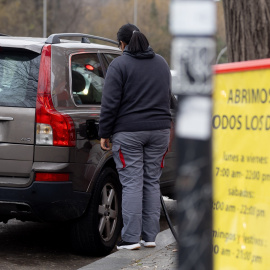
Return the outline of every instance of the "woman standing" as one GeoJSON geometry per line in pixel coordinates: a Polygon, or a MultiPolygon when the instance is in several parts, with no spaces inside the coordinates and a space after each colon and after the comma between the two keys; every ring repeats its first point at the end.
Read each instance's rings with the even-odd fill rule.
{"type": "Polygon", "coordinates": [[[112,134],[112,152],[122,187],[122,212],[123,220],[122,239],[117,245],[117,249],[140,249],[140,243],[147,247],[156,247],[155,238],[159,231],[160,205],[160,191],[159,180],[162,170],[164,158],[168,148],[171,124],[170,105],[170,69],[164,58],[156,54],[149,46],[149,42],[143,33],[133,24],[125,24],[118,30],[117,37],[119,44],[119,48],[123,51],[123,55],[113,60],[108,69],[106,76],[102,99],[101,113],[99,127],[99,135],[101,139],[101,149],[109,150],[110,137],[112,134]]]}

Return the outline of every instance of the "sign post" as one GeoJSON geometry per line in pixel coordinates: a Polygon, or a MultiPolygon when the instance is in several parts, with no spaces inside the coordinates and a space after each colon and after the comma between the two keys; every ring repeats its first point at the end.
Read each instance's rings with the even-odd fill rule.
{"type": "Polygon", "coordinates": [[[215,56],[215,43],[214,38],[216,23],[215,4],[213,0],[172,0],[170,7],[170,29],[173,36],[172,47],[172,66],[175,71],[175,76],[172,83],[172,89],[178,100],[178,110],[176,120],[175,131],[178,157],[177,172],[178,220],[179,243],[178,256],[178,268],[182,270],[192,270],[199,269],[212,270],[212,168],[211,149],[212,85],[212,66],[215,56]]]}

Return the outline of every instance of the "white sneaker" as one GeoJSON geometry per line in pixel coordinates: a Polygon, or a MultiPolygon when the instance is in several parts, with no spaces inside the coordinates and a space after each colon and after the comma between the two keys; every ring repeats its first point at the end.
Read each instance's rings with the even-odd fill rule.
{"type": "Polygon", "coordinates": [[[141,240],[140,243],[145,247],[156,247],[156,243],[154,242],[147,242],[143,240],[141,240]]]}
{"type": "Polygon", "coordinates": [[[138,249],[142,246],[138,243],[130,242],[126,242],[122,240],[118,242],[117,245],[117,249],[119,250],[123,249],[134,250],[138,249]]]}

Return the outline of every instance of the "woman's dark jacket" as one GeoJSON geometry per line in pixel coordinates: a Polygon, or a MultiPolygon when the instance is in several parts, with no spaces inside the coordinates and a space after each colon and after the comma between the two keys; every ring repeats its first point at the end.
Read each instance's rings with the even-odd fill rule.
{"type": "Polygon", "coordinates": [[[114,133],[122,131],[140,131],[166,129],[170,128],[171,123],[170,104],[170,83],[171,77],[169,67],[165,59],[158,55],[149,47],[147,51],[135,54],[131,54],[128,50],[127,45],[122,56],[118,57],[111,62],[106,75],[102,98],[101,112],[99,126],[99,137],[104,138],[108,138],[114,133]]]}

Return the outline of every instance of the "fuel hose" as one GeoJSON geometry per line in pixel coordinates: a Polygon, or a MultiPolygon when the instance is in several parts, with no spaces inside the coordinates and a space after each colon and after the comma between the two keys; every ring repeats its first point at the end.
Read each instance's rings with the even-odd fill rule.
{"type": "Polygon", "coordinates": [[[179,246],[179,240],[177,236],[176,232],[174,228],[168,213],[164,200],[162,195],[160,195],[161,204],[165,215],[165,217],[170,229],[178,244],[179,246]]]}

